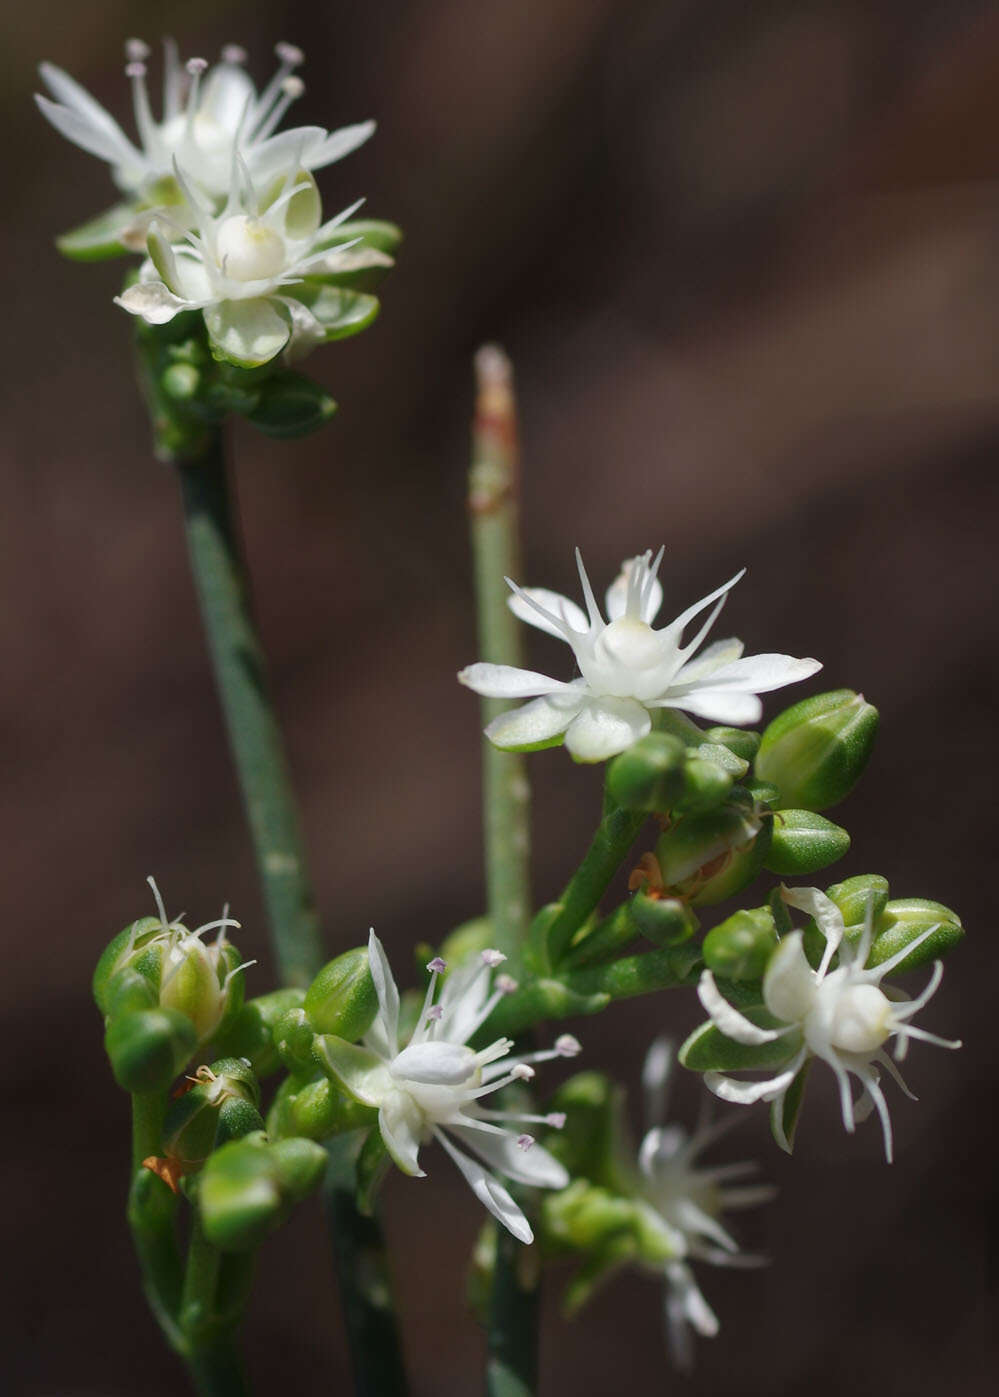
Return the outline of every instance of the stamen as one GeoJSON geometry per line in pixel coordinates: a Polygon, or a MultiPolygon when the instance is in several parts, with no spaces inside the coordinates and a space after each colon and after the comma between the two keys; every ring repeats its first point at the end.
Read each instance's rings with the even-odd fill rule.
{"type": "Polygon", "coordinates": [[[203,74],[209,66],[205,59],[198,57],[194,57],[186,61],[185,68],[192,79],[188,93],[186,113],[186,123],[185,132],[187,137],[193,137],[194,123],[198,110],[200,83],[203,74]]]}
{"type": "Polygon", "coordinates": [[[133,61],[126,64],[125,69],[125,75],[131,79],[142,79],[146,76],[147,70],[145,63],[140,61],[133,61]]]}
{"type": "Polygon", "coordinates": [[[575,633],[564,616],[559,617],[538,602],[524,589],[508,577],[504,577],[507,586],[524,602],[552,624],[560,631],[564,633],[567,640],[575,633]]]}
{"type": "Polygon", "coordinates": [[[604,623],[585,569],[579,548],[574,549],[577,566],[591,627],[603,627],[604,623]]]}
{"type": "Polygon", "coordinates": [[[557,1038],[554,1045],[554,1049],[557,1055],[567,1057],[572,1057],[577,1055],[582,1051],[582,1047],[578,1040],[572,1035],[568,1034],[564,1034],[557,1038]]]}
{"type": "Polygon", "coordinates": [[[499,951],[494,949],[486,949],[481,952],[481,957],[485,965],[490,968],[494,968],[506,961],[506,955],[499,951]]]}
{"type": "Polygon", "coordinates": [[[186,71],[193,77],[198,78],[206,71],[209,65],[206,59],[199,57],[193,57],[185,62],[186,71]]]}
{"type": "Polygon", "coordinates": [[[223,62],[235,65],[240,65],[246,62],[248,54],[245,48],[237,44],[226,44],[221,51],[221,55],[223,62]]]}
{"type": "Polygon", "coordinates": [[[516,991],[519,987],[519,982],[511,976],[507,974],[503,974],[498,976],[495,982],[495,989],[502,995],[507,995],[516,991]]]}
{"type": "Polygon", "coordinates": [[[641,601],[641,612],[643,617],[651,599],[659,568],[664,557],[665,545],[661,545],[654,558],[647,566],[645,584],[641,601]]]}
{"type": "Polygon", "coordinates": [[[146,881],[152,890],[155,902],[160,919],[162,930],[168,932],[170,924],[166,915],[164,903],[156,882],[152,875],[148,875],[146,881]]]}
{"type": "Polygon", "coordinates": [[[163,90],[164,94],[163,115],[164,122],[170,121],[179,114],[182,100],[182,79],[178,48],[175,40],[166,37],[163,42],[164,46],[164,71],[163,90]]]}
{"type": "Polygon", "coordinates": [[[562,1112],[554,1112],[548,1114],[546,1118],[547,1124],[556,1129],[560,1130],[564,1127],[566,1120],[566,1114],[562,1112]]]}
{"type": "Polygon", "coordinates": [[[272,134],[293,101],[297,100],[305,92],[304,83],[296,76],[286,76],[279,85],[280,95],[270,108],[265,117],[258,125],[252,136],[255,141],[263,141],[272,134]]]}
{"type": "Polygon", "coordinates": [[[443,958],[438,956],[434,958],[427,964],[426,969],[433,974],[441,974],[446,971],[447,965],[443,958]]]}
{"type": "Polygon", "coordinates": [[[536,1074],[533,1068],[525,1063],[519,1063],[514,1066],[510,1074],[511,1080],[518,1080],[525,1081],[533,1079],[536,1074]]]}
{"type": "Polygon", "coordinates": [[[290,69],[304,63],[304,53],[302,49],[290,43],[282,41],[275,45],[275,53],[283,65],[287,65],[290,69]]]}
{"type": "Polygon", "coordinates": [[[425,1016],[430,1020],[436,1022],[442,1018],[443,1014],[443,1007],[438,1004],[430,1007],[425,1016]]]}
{"type": "Polygon", "coordinates": [[[533,1137],[527,1133],[523,1133],[517,1137],[517,1144],[522,1150],[527,1151],[533,1146],[535,1142],[533,1137]]]}
{"type": "Polygon", "coordinates": [[[136,38],[130,38],[125,41],[125,54],[130,63],[135,62],[141,62],[149,57],[151,52],[150,48],[143,40],[136,38]]]}
{"type": "Polygon", "coordinates": [[[222,991],[225,992],[234,976],[244,970],[258,963],[255,959],[241,964],[229,971],[224,978],[222,985],[222,991]]]}

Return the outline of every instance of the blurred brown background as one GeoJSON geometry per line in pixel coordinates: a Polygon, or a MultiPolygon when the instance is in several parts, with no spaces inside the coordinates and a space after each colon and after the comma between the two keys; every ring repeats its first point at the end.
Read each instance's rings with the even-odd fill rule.
{"type": "MultiPolygon", "coordinates": [[[[408,238],[376,329],[311,361],[342,407],[320,436],[289,447],[238,431],[239,487],[274,690],[288,733],[331,952],[377,926],[401,965],[416,938],[433,939],[481,907],[477,709],[452,674],[475,656],[463,507],[472,350],[486,337],[502,341],[518,366],[525,448],[527,580],[573,590],[573,544],[605,585],[623,556],[665,540],[667,597],[680,608],[747,563],[719,633],[826,661],[820,687],[856,686],[881,707],[884,729],[866,781],[840,812],[855,846],[836,874],[883,871],[896,894],[928,894],[956,907],[970,931],[923,1023],[966,1040],[958,1055],[915,1046],[907,1073],[921,1104],[892,1095],[899,1161],[886,1168],[875,1124],[844,1136],[828,1079],[816,1073],[793,1162],[770,1145],[763,1115],[747,1112],[729,1157],[758,1154],[782,1196],[741,1233],[775,1258],[766,1273],[700,1275],[724,1325],[689,1384],[669,1374],[661,1351],[658,1285],[636,1274],[616,1283],[571,1330],[557,1320],[558,1277],[549,1285],[544,1392],[594,1397],[621,1389],[755,1395],[983,1391],[988,1204],[995,1153],[994,849],[996,456],[999,445],[999,4],[968,0],[712,0],[383,0],[376,5],[103,2],[11,7],[0,57],[5,142],[2,589],[3,858],[4,1209],[8,1380],[27,1397],[167,1397],[184,1384],[140,1301],[124,1226],[128,1104],[107,1073],[88,977],[104,941],[149,905],[144,875],[155,872],[171,906],[207,920],[227,898],[243,921],[252,992],[270,984],[259,898],[186,568],[174,480],[149,457],[143,410],[131,383],[129,324],[111,302],[121,268],[64,264],[50,239],[113,200],[106,169],[45,127],[29,102],[40,57],[64,65],[125,119],[122,39],[173,32],[188,55],[242,41],[261,80],[282,37],[308,52],[298,119],[332,125],[376,115],[381,130],[370,146],[320,177],[331,210],[367,193],[371,213],[399,220],[408,238]]],[[[462,1304],[463,1262],[480,1216],[449,1162],[435,1157],[428,1181],[391,1180],[386,1203],[417,1397],[477,1392],[482,1339],[462,1304]]],[[[346,1391],[346,1361],[316,1209],[267,1246],[246,1340],[253,1372],[287,1394],[346,1391]]],[[[552,896],[589,835],[600,777],[555,751],[534,758],[538,898],[552,896]]],[[[588,1064],[610,1063],[633,1087],[649,1038],[700,1018],[692,997],[659,996],[583,1024],[588,1064]]],[[[677,1108],[692,1116],[697,1086],[685,1080],[677,1108]]],[[[536,663],[564,663],[541,638],[536,663]]]]}

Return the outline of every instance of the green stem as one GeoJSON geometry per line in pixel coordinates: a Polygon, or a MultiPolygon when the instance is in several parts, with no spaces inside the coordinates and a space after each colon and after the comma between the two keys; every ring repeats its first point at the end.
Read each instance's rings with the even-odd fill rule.
{"type": "Polygon", "coordinates": [[[142,1275],[144,1291],[151,1310],[169,1345],[180,1353],[184,1349],[184,1340],[177,1322],[181,1292],[181,1261],[175,1231],[177,1198],[163,1181],[143,1166],[142,1161],[151,1156],[159,1156],[162,1148],[162,1125],[166,1102],[162,1092],[132,1095],[132,1182],[128,1194],[127,1217],[142,1275]]]}
{"type": "Polygon", "coordinates": [[[385,1249],[377,1219],[361,1214],[356,1205],[356,1163],[363,1132],[351,1132],[328,1141],[329,1165],[324,1186],[324,1199],[329,1227],[329,1236],[338,1275],[352,1361],[356,1397],[404,1397],[408,1389],[398,1329],[395,1320],[385,1249]]]}
{"type": "MultiPolygon", "coordinates": [[[[485,346],[475,357],[477,392],[468,498],[480,653],[486,662],[523,667],[520,629],[507,604],[506,577],[520,577],[517,429],[511,364],[498,347],[485,346]]],[[[499,751],[487,739],[483,744],[483,812],[487,898],[492,940],[519,971],[529,927],[530,886],[529,845],[529,788],[523,755],[499,751]]],[[[527,1249],[501,1227],[499,1231],[489,1310],[486,1387],[489,1397],[530,1397],[537,1387],[541,1268],[535,1251],[527,1249]]],[[[510,706],[505,700],[482,699],[482,717],[485,725],[510,706]]],[[[529,1218],[537,1212],[534,1190],[517,1189],[517,1198],[529,1218]]]]}
{"type": "Polygon", "coordinates": [[[189,552],[204,625],[255,848],[281,979],[286,984],[306,986],[323,963],[323,952],[281,732],[268,695],[262,649],[250,611],[247,582],[237,538],[220,435],[216,433],[202,456],[177,462],[182,489],[189,552]]]}
{"type": "Polygon", "coordinates": [[[208,1241],[202,1230],[199,1211],[195,1204],[180,1306],[180,1325],[186,1344],[185,1356],[197,1390],[204,1397],[247,1397],[249,1390],[235,1344],[235,1330],[242,1313],[242,1307],[223,1313],[220,1307],[220,1289],[224,1263],[230,1260],[208,1241]]]}
{"type": "MultiPolygon", "coordinates": [[[[520,626],[507,604],[508,590],[504,578],[520,576],[517,430],[511,366],[505,355],[495,346],[485,346],[476,356],[477,391],[468,497],[480,655],[487,662],[524,667],[520,626]]],[[[530,896],[529,841],[529,792],[524,755],[502,751],[483,741],[483,803],[487,905],[493,943],[517,965],[528,928],[530,896]]],[[[480,705],[484,725],[510,707],[509,701],[485,698],[480,705]]]]}

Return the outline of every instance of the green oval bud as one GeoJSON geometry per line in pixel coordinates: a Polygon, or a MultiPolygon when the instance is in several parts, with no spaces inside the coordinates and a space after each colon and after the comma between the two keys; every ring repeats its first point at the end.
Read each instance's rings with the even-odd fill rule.
{"type": "Polygon", "coordinates": [[[743,761],[752,762],[756,755],[762,738],[759,733],[731,727],[717,726],[707,730],[704,734],[704,738],[708,743],[722,745],[743,761]]]}
{"type": "Polygon", "coordinates": [[[769,837],[771,820],[764,821],[750,809],[727,805],[707,813],[688,816],[676,822],[657,842],[656,853],[665,887],[693,905],[710,905],[744,886],[759,868],[769,837]]]}
{"type": "Polygon", "coordinates": [[[294,1074],[314,1071],[316,1066],[312,1053],[313,1041],[316,1035],[304,1008],[291,1008],[280,1015],[274,1026],[274,1041],[279,1057],[287,1069],[294,1074]]]}
{"type": "Polygon", "coordinates": [[[651,896],[644,892],[638,891],[629,905],[630,918],[640,934],[659,947],[670,947],[679,945],[688,940],[698,928],[698,922],[696,916],[685,903],[675,898],[651,896]]]}
{"type": "Polygon", "coordinates": [[[938,959],[962,939],[964,932],[961,922],[956,913],[939,902],[918,898],[890,900],[884,908],[867,962],[868,966],[876,966],[911,944],[932,927],[937,928],[899,964],[897,973],[902,973],[938,959]]]}
{"type": "Polygon", "coordinates": [[[202,377],[197,368],[188,363],[173,363],[162,374],[160,382],[164,394],[175,401],[186,401],[196,396],[201,386],[202,377]]]}
{"type": "Polygon", "coordinates": [[[726,799],[733,785],[733,775],[725,770],[715,762],[698,757],[690,757],[685,764],[683,791],[673,808],[674,813],[686,815],[704,812],[714,809],[726,799]]]}
{"type": "Polygon", "coordinates": [[[245,1251],[259,1246],[271,1229],[282,1219],[283,1203],[276,1168],[267,1148],[263,1131],[225,1144],[210,1156],[201,1175],[199,1198],[202,1225],[207,1240],[224,1251],[245,1251]]]}
{"type": "Polygon", "coordinates": [[[684,768],[686,748],[680,739],[663,732],[651,732],[609,763],[607,774],[608,791],[615,802],[626,809],[650,811],[670,809],[684,790],[684,768]]]}
{"type": "Polygon", "coordinates": [[[335,1134],[370,1125],[377,1119],[377,1112],[353,1099],[335,1082],[323,1075],[309,1079],[291,1076],[281,1084],[267,1119],[268,1130],[273,1138],[297,1136],[316,1141],[324,1140],[335,1134]]]}
{"type": "Polygon", "coordinates": [[[793,807],[815,811],[829,808],[845,798],[859,778],[869,758],[877,732],[879,720],[877,710],[860,695],[846,688],[805,699],[784,711],[765,729],[755,765],[756,776],[777,786],[781,792],[780,808],[793,807]]]}
{"type": "Polygon", "coordinates": [[[800,876],[812,873],[829,865],[845,855],[850,846],[850,837],[846,830],[810,810],[785,809],[774,815],[771,845],[765,860],[765,865],[769,871],[784,876],[800,876]]]}
{"type": "Polygon", "coordinates": [[[322,386],[297,373],[275,374],[260,387],[256,404],[246,415],[250,422],[267,435],[277,439],[290,439],[300,437],[315,431],[333,416],[338,405],[322,386]]]}
{"type": "Polygon", "coordinates": [[[258,1078],[271,1075],[281,1067],[281,1061],[274,1042],[273,1030],[282,1013],[293,1008],[302,1008],[306,992],[299,987],[285,987],[255,998],[243,1004],[237,1013],[228,1020],[225,1029],[213,1039],[213,1048],[230,1056],[249,1060],[254,1075],[258,1078]]]}
{"type": "Polygon", "coordinates": [[[115,1079],[128,1092],[143,1093],[166,1089],[196,1050],[197,1042],[194,1028],[185,1016],[173,1010],[148,1009],[125,1014],[111,1020],[105,1034],[105,1046],[115,1079]]]}
{"type": "Polygon", "coordinates": [[[259,1087],[255,1077],[243,1060],[226,1058],[197,1069],[194,1086],[168,1104],[164,1125],[163,1143],[166,1156],[180,1165],[181,1172],[188,1174],[198,1171],[214,1147],[228,1140],[262,1128],[263,1122],[257,1109],[259,1087]]]}
{"type": "Polygon", "coordinates": [[[879,875],[858,875],[826,888],[827,896],[835,903],[843,917],[844,925],[849,936],[852,928],[859,934],[863,927],[869,904],[871,909],[872,924],[876,931],[890,894],[889,882],[879,875]]]}
{"type": "Polygon", "coordinates": [[[157,917],[145,917],[131,923],[112,939],[101,955],[94,973],[92,984],[93,995],[100,1011],[106,1015],[110,1013],[109,990],[111,982],[126,967],[135,969],[128,964],[134,959],[133,953],[154,935],[162,931],[162,925],[157,917]]]}
{"type": "Polygon", "coordinates": [[[771,954],[777,946],[776,928],[769,907],[738,911],[710,931],[704,939],[702,950],[705,963],[714,974],[730,980],[756,980],[762,978],[771,954]]]}
{"type": "Polygon", "coordinates": [[[378,1011],[378,1000],[371,974],[367,948],[356,948],[340,955],[323,967],[307,990],[304,1003],[305,1013],[315,1033],[333,1033],[349,1041],[356,1041],[368,1030],[378,1011]]]}
{"type": "Polygon", "coordinates": [[[310,1140],[302,1138],[287,1138],[273,1143],[268,1147],[283,1198],[289,1203],[294,1204],[303,1200],[321,1182],[327,1163],[327,1154],[322,1146],[310,1140]]]}
{"type": "Polygon", "coordinates": [[[239,1096],[230,1096],[223,1099],[219,1107],[215,1139],[216,1148],[232,1140],[237,1140],[264,1129],[264,1121],[255,1102],[239,1096]]]}

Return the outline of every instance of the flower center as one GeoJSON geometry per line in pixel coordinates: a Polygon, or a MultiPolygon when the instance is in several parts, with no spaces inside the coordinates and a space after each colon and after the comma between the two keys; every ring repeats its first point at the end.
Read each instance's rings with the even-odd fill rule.
{"type": "Polygon", "coordinates": [[[625,615],[610,623],[603,631],[596,643],[596,652],[601,661],[617,664],[631,670],[644,670],[658,664],[662,657],[661,642],[649,625],[635,617],[625,615]]]}
{"type": "Polygon", "coordinates": [[[831,1021],[831,1038],[833,1046],[847,1052],[872,1053],[881,1047],[890,1035],[892,1027],[891,1003],[880,989],[871,984],[853,986],[843,991],[836,1002],[831,1021]]]}
{"type": "Polygon", "coordinates": [[[226,276],[238,281],[250,281],[270,278],[278,275],[285,266],[285,247],[280,235],[261,221],[241,213],[224,220],[217,233],[217,254],[219,263],[226,276]]]}

